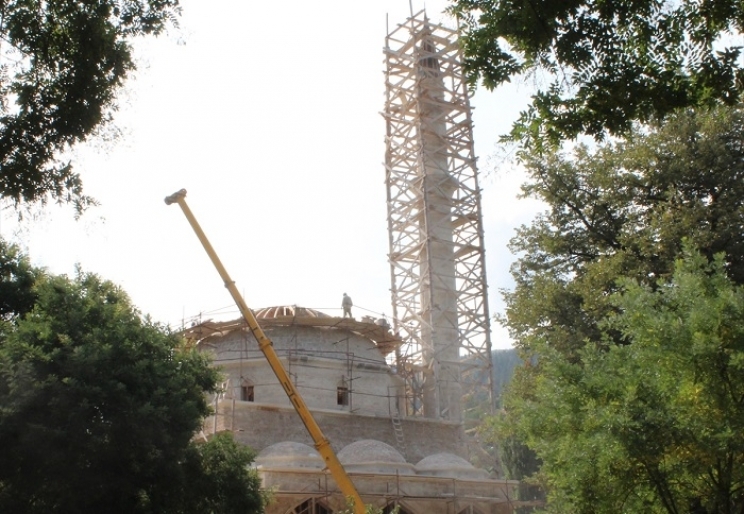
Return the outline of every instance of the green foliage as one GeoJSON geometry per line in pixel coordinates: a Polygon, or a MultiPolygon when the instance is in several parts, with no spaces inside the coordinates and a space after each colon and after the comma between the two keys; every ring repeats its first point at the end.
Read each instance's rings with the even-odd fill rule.
{"type": "Polygon", "coordinates": [[[533,399],[515,397],[511,404],[528,443],[543,461],[541,472],[548,480],[552,512],[685,512],[694,507],[704,513],[741,512],[744,505],[744,441],[741,437],[744,425],[744,290],[727,278],[723,257],[712,262],[694,253],[679,262],[672,280],[655,289],[630,280],[623,281],[627,291],[611,296],[620,313],[607,319],[607,326],[620,331],[631,344],[603,348],[588,345],[580,351],[581,363],[569,363],[558,351],[543,352],[539,379],[533,381],[533,399]]]}
{"type": "Polygon", "coordinates": [[[73,202],[79,212],[92,202],[83,193],[81,180],[69,163],[59,161],[59,153],[86,139],[110,120],[116,107],[116,93],[134,66],[129,41],[135,36],[160,33],[179,13],[178,0],[101,0],[90,2],[67,0],[44,1],[36,0],[0,1],[0,39],[4,48],[0,67],[0,196],[16,203],[44,201],[49,197],[57,201],[73,202]]]}
{"type": "Polygon", "coordinates": [[[232,434],[222,432],[203,444],[194,444],[190,446],[185,465],[186,473],[185,488],[180,499],[184,513],[202,514],[207,513],[234,514],[261,513],[268,500],[267,496],[260,491],[261,482],[256,470],[249,467],[255,456],[252,450],[234,441],[232,434]]]}
{"type": "Polygon", "coordinates": [[[740,56],[741,35],[744,28],[744,7],[738,2],[683,0],[674,2],[658,0],[575,0],[558,2],[553,0],[453,0],[449,11],[459,18],[466,67],[472,83],[480,81],[490,90],[519,74],[541,72],[549,78],[534,96],[531,105],[514,126],[512,137],[534,147],[573,138],[580,134],[589,134],[601,139],[606,133],[619,134],[628,131],[634,121],[652,121],[683,107],[737,103],[744,88],[744,70],[740,56]]]}
{"type": "MultiPolygon", "coordinates": [[[[520,226],[510,248],[521,257],[511,268],[517,287],[507,294],[507,325],[520,348],[528,353],[548,345],[568,358],[588,340],[602,347],[608,343],[597,323],[616,309],[609,303],[609,295],[618,290],[617,278],[622,276],[652,284],[671,275],[674,260],[680,253],[684,238],[708,258],[722,251],[727,261],[727,271],[735,283],[744,283],[744,233],[740,229],[744,216],[744,171],[741,166],[744,155],[744,113],[741,109],[721,109],[701,112],[685,111],[672,115],[668,122],[649,133],[636,131],[624,142],[605,145],[594,150],[580,146],[571,157],[556,153],[531,155],[525,162],[531,180],[524,188],[524,194],[542,199],[549,207],[530,226],[520,226]]],[[[608,336],[613,344],[623,344],[624,335],[612,331],[608,336]]]]}
{"type": "Polygon", "coordinates": [[[18,248],[0,239],[0,320],[9,320],[30,311],[35,301],[36,296],[32,288],[37,278],[43,271],[33,268],[25,255],[21,254],[18,248]]]}
{"type": "MultiPolygon", "coordinates": [[[[507,324],[526,362],[516,373],[507,393],[503,418],[492,423],[491,432],[519,459],[519,444],[526,444],[543,464],[532,478],[549,492],[549,512],[676,512],[717,513],[740,512],[744,506],[744,454],[740,435],[744,427],[744,333],[741,329],[744,313],[744,262],[742,258],[744,203],[742,173],[744,129],[741,109],[718,108],[711,110],[677,112],[650,132],[634,131],[626,141],[590,149],[580,146],[573,155],[533,153],[526,162],[531,179],[523,190],[544,200],[549,208],[529,226],[520,227],[511,246],[521,256],[512,269],[517,285],[507,296],[507,324]]],[[[516,462],[524,474],[528,461],[516,462]]]]}
{"type": "MultiPolygon", "coordinates": [[[[519,398],[523,396],[530,397],[534,392],[529,381],[520,380],[520,376],[532,369],[530,362],[526,361],[519,367],[515,368],[502,402],[502,410],[495,415],[487,418],[477,429],[483,439],[490,447],[501,465],[505,479],[520,480],[520,485],[518,491],[519,499],[526,501],[545,501],[545,485],[539,472],[541,461],[533,450],[525,444],[526,436],[519,423],[521,419],[510,411],[503,410],[503,402],[512,402],[515,397],[519,398]],[[527,389],[521,389],[526,385],[527,389]]],[[[532,512],[531,507],[518,508],[516,512],[532,512]]]]}
{"type": "Polygon", "coordinates": [[[515,349],[503,349],[499,350],[493,350],[491,354],[494,378],[493,403],[481,386],[488,383],[489,378],[487,373],[476,373],[473,380],[463,385],[463,406],[466,413],[466,425],[470,422],[477,422],[491,412],[491,402],[498,409],[501,405],[501,397],[505,387],[511,379],[514,369],[522,363],[521,359],[515,349]]]}
{"type": "Polygon", "coordinates": [[[515,349],[511,348],[510,349],[492,350],[492,359],[494,379],[494,389],[493,393],[495,397],[495,404],[496,408],[502,407],[502,394],[513,375],[515,369],[523,363],[518,353],[515,349]]]}
{"type": "Polygon", "coordinates": [[[219,375],[202,354],[182,349],[180,339],[139,314],[123,291],[94,275],[81,273],[74,279],[29,270],[27,259],[5,244],[2,262],[16,263],[36,279],[34,283],[16,281],[17,290],[30,289],[34,308],[17,309],[0,334],[0,459],[0,512],[37,513],[119,512],[123,513],[262,512],[257,478],[245,468],[253,455],[227,438],[218,438],[198,447],[191,440],[209,410],[205,394],[215,390],[219,375]]]}

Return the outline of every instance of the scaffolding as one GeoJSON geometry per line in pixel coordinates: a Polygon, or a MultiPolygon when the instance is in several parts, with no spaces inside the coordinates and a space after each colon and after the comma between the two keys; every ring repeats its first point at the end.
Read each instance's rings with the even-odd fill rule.
{"type": "MultiPolygon", "coordinates": [[[[415,512],[434,512],[441,514],[513,513],[517,507],[542,505],[538,502],[520,501],[516,496],[518,481],[504,480],[418,476],[397,473],[393,474],[349,472],[353,479],[359,485],[361,493],[366,503],[382,509],[383,513],[390,513],[395,505],[401,514],[409,514],[415,512]]],[[[272,487],[274,503],[268,510],[279,513],[294,514],[326,514],[347,508],[346,501],[325,472],[308,469],[301,470],[273,469],[271,465],[262,464],[261,472],[266,487],[272,487]]]]}
{"type": "Polygon", "coordinates": [[[473,144],[471,110],[456,32],[440,25],[432,25],[422,10],[387,35],[385,49],[386,103],[383,115],[386,121],[386,177],[392,302],[394,314],[394,332],[408,344],[396,349],[397,369],[407,383],[407,414],[459,421],[464,419],[462,407],[487,404],[489,412],[493,405],[493,374],[480,193],[473,144]]]}

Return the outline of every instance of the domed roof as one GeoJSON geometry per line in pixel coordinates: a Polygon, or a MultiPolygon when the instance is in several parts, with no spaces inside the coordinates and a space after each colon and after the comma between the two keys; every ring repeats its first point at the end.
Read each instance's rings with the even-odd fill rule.
{"type": "Polygon", "coordinates": [[[259,319],[271,319],[289,317],[299,317],[322,318],[330,318],[331,316],[313,309],[295,306],[275,306],[258,309],[254,313],[255,317],[259,319]]]}
{"type": "Polygon", "coordinates": [[[393,447],[383,442],[369,439],[354,442],[346,446],[338,453],[338,457],[342,464],[353,464],[365,462],[375,461],[395,463],[406,463],[404,457],[393,447]]]}
{"type": "MultiPolygon", "coordinates": [[[[341,318],[332,316],[314,309],[292,305],[290,306],[276,306],[258,309],[253,312],[263,329],[267,329],[275,327],[291,327],[298,326],[350,331],[373,343],[383,356],[388,354],[404,343],[399,334],[393,334],[388,323],[373,319],[369,322],[366,318],[360,321],[350,318],[341,318]]],[[[187,328],[181,333],[186,339],[200,345],[214,338],[224,338],[237,331],[249,331],[245,321],[242,317],[228,321],[216,321],[209,319],[187,328]]]]}
{"type": "Polygon", "coordinates": [[[453,478],[488,479],[488,473],[484,470],[476,468],[469,462],[461,457],[450,453],[438,453],[426,457],[419,462],[415,467],[417,473],[421,475],[453,478]]]}
{"type": "Polygon", "coordinates": [[[414,474],[412,465],[406,462],[405,458],[393,447],[381,441],[366,439],[349,444],[338,453],[338,458],[347,470],[367,473],[398,474],[414,474]]]}
{"type": "Polygon", "coordinates": [[[255,460],[256,467],[261,468],[299,468],[324,469],[324,461],[315,449],[302,443],[288,441],[284,441],[269,446],[263,449],[258,455],[255,460]]]}

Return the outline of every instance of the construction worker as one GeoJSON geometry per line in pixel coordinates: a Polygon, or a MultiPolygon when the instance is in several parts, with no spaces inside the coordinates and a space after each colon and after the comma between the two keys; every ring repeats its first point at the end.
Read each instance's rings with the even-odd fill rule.
{"type": "Polygon", "coordinates": [[[345,293],[343,293],[342,305],[343,311],[343,316],[344,318],[348,317],[354,319],[351,313],[351,309],[353,305],[352,299],[345,293]]]}

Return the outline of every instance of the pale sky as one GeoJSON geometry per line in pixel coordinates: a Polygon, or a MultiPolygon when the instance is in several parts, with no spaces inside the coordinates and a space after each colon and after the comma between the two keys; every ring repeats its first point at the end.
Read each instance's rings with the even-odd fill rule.
{"type": "MultiPolygon", "coordinates": [[[[384,172],[384,103],[383,50],[387,17],[391,29],[409,15],[408,0],[247,2],[235,0],[182,0],[181,28],[155,40],[137,42],[138,69],[122,94],[115,124],[123,134],[114,144],[97,141],[76,150],[72,162],[83,179],[86,192],[101,203],[75,222],[71,208],[50,206],[36,219],[17,223],[13,212],[5,209],[0,220],[0,235],[24,247],[34,263],[56,273],[73,274],[76,264],[122,286],[142,312],[175,328],[195,317],[222,319],[240,316],[179,207],[164,205],[164,197],[185,187],[188,203],[251,308],[294,304],[338,315],[344,291],[355,300],[354,316],[391,314],[384,172]]],[[[538,209],[536,202],[516,199],[523,177],[500,157],[496,142],[528,102],[529,85],[511,85],[496,92],[478,91],[473,99],[476,149],[481,175],[490,306],[493,314],[504,310],[499,291],[512,285],[508,270],[514,258],[505,246],[519,224],[528,223],[538,209]]],[[[446,0],[426,2],[429,19],[453,26],[442,14],[446,0]]],[[[493,348],[510,347],[507,333],[493,322],[493,348]]],[[[423,2],[413,1],[414,11],[423,8],[423,2]]]]}

